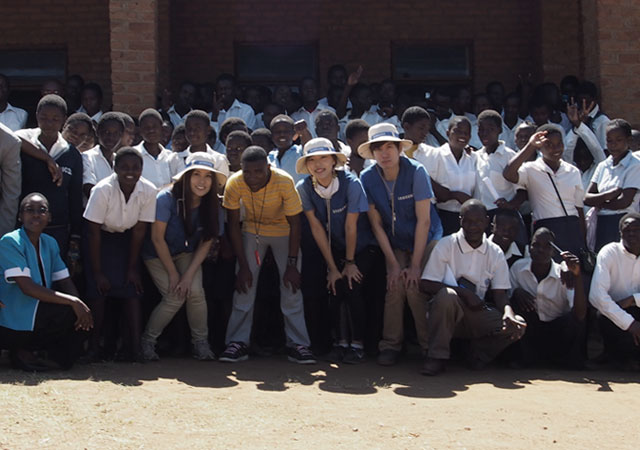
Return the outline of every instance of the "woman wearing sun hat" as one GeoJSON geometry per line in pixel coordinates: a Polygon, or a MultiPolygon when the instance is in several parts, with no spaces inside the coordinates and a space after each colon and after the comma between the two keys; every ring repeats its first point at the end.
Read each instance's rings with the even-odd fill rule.
{"type": "Polygon", "coordinates": [[[214,168],[216,162],[212,156],[201,151],[188,155],[186,168],[173,177],[174,185],[157,194],[156,219],[152,226],[151,233],[152,248],[146,247],[145,263],[155,284],[163,297],[151,314],[142,338],[142,357],[147,360],[158,360],[155,349],[156,340],[184,303],[191,332],[194,358],[201,360],[215,359],[208,342],[207,307],[202,281],[201,265],[219,234],[219,210],[218,191],[226,182],[226,175],[214,168]]]}
{"type": "Polygon", "coordinates": [[[430,203],[433,196],[430,180],[426,170],[421,164],[406,157],[401,153],[412,146],[412,142],[400,138],[395,126],[383,122],[371,127],[368,132],[369,140],[358,147],[358,152],[364,159],[375,159],[376,164],[365,169],[361,174],[361,180],[368,198],[369,208],[368,214],[372,230],[385,257],[387,273],[387,291],[385,299],[383,335],[379,345],[378,363],[382,365],[394,365],[403,343],[403,318],[405,298],[413,314],[419,343],[425,352],[427,348],[426,297],[417,287],[428,255],[427,244],[438,237],[437,227],[432,224],[430,203]]]}
{"type": "Polygon", "coordinates": [[[299,181],[296,187],[300,195],[305,215],[308,220],[314,240],[324,258],[327,270],[313,275],[327,279],[326,283],[331,295],[330,304],[333,321],[334,347],[329,356],[333,362],[357,363],[364,360],[363,340],[365,332],[365,303],[363,293],[363,281],[374,260],[370,255],[373,238],[366,217],[359,215],[369,209],[364,189],[356,176],[343,170],[335,170],[345,165],[347,157],[336,150],[330,140],[316,137],[305,144],[302,155],[296,162],[296,173],[311,175],[299,181]]]}

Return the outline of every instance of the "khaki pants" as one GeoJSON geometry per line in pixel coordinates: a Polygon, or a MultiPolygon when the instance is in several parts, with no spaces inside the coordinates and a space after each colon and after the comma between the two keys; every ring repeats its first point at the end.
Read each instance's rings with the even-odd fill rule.
{"type": "MultiPolygon", "coordinates": [[[[400,351],[404,340],[404,313],[405,299],[408,303],[414,319],[419,344],[425,352],[428,347],[427,318],[426,318],[428,297],[417,288],[406,289],[403,283],[396,283],[393,288],[387,290],[385,298],[383,328],[382,339],[379,344],[379,351],[390,350],[400,351]]],[[[412,254],[407,251],[393,249],[401,270],[410,267],[412,254]]],[[[437,241],[430,241],[426,248],[420,266],[422,272],[437,241]]]]}

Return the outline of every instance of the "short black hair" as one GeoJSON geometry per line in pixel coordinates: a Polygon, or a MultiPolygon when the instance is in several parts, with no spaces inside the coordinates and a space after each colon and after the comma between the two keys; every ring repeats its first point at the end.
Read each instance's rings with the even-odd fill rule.
{"type": "Polygon", "coordinates": [[[94,92],[100,101],[104,100],[103,99],[103,93],[102,88],[98,84],[94,82],[92,82],[85,84],[82,88],[81,93],[85,93],[84,92],[89,90],[94,92]]]}
{"type": "Polygon", "coordinates": [[[206,122],[207,126],[210,126],[210,118],[207,112],[201,110],[196,109],[191,111],[186,115],[184,122],[185,124],[189,120],[197,119],[206,122]]]}
{"type": "Polygon", "coordinates": [[[289,123],[293,128],[294,124],[294,120],[289,116],[285,114],[279,114],[273,118],[270,124],[270,128],[274,128],[272,127],[279,122],[284,122],[289,123]]]}
{"type": "Polygon", "coordinates": [[[77,112],[70,115],[67,119],[64,126],[66,127],[70,125],[74,125],[80,123],[84,123],[88,126],[90,130],[94,130],[94,124],[90,117],[85,113],[77,112]]]}
{"type": "Polygon", "coordinates": [[[128,114],[124,112],[118,112],[116,113],[120,114],[126,127],[131,125],[135,126],[135,120],[128,114]]]}
{"type": "Polygon", "coordinates": [[[337,115],[337,114],[330,110],[321,110],[316,117],[314,122],[317,123],[320,118],[324,116],[328,116],[332,118],[335,122],[337,124],[339,123],[339,119],[337,115]]]}
{"type": "Polygon", "coordinates": [[[21,201],[19,207],[19,211],[22,212],[25,204],[29,201],[35,196],[39,196],[43,199],[45,204],[49,207],[49,202],[46,196],[39,192],[34,192],[27,194],[21,201]]]}
{"type": "Polygon", "coordinates": [[[640,213],[634,212],[631,212],[627,213],[620,219],[619,224],[619,230],[622,231],[623,225],[625,221],[629,219],[640,220],[640,213]]]}
{"type": "Polygon", "coordinates": [[[481,121],[493,121],[497,128],[501,130],[503,125],[503,121],[501,115],[497,112],[493,110],[489,109],[481,112],[477,118],[478,123],[481,121]]]}
{"type": "Polygon", "coordinates": [[[235,138],[242,139],[244,140],[247,147],[252,145],[253,143],[251,135],[250,136],[248,132],[240,130],[235,130],[230,132],[227,136],[225,141],[225,145],[230,139],[235,138]]]}
{"type": "Polygon", "coordinates": [[[579,81],[577,77],[573,75],[565,75],[560,82],[560,87],[567,84],[572,84],[576,86],[576,88],[579,84],[579,81]]]}
{"type": "MultiPolygon", "coordinates": [[[[273,146],[273,141],[272,134],[270,130],[266,128],[259,128],[253,131],[252,131],[251,135],[252,141],[257,141],[256,137],[261,137],[268,140],[271,144],[271,148],[264,150],[270,151],[273,146]]],[[[258,145],[254,142],[252,142],[256,145],[258,145]]]]}
{"type": "Polygon", "coordinates": [[[557,134],[563,137],[563,132],[559,125],[553,124],[544,124],[542,125],[536,129],[536,132],[546,131],[547,133],[547,137],[557,134]]]}
{"type": "Polygon", "coordinates": [[[105,113],[101,116],[97,126],[98,132],[108,121],[113,121],[119,124],[124,133],[125,127],[125,123],[123,118],[121,114],[116,112],[111,111],[105,113]]]}
{"type": "Polygon", "coordinates": [[[245,149],[242,155],[241,162],[250,162],[263,161],[267,162],[267,152],[262,147],[255,145],[251,145],[245,149]]]}
{"type": "Polygon", "coordinates": [[[140,163],[143,164],[143,161],[141,153],[133,147],[127,146],[129,147],[123,147],[117,150],[114,160],[114,166],[118,166],[119,162],[124,158],[129,156],[133,156],[139,159],[140,163]]]}
{"type": "Polygon", "coordinates": [[[244,120],[238,117],[230,117],[225,119],[221,125],[219,131],[220,140],[224,143],[226,140],[228,135],[235,129],[239,129],[248,133],[248,128],[244,120]]]}
{"type": "Polygon", "coordinates": [[[179,134],[184,134],[186,131],[184,123],[181,123],[174,128],[172,134],[172,139],[179,134]]]}
{"type": "Polygon", "coordinates": [[[64,99],[58,95],[54,94],[48,94],[41,98],[37,105],[36,113],[40,112],[42,108],[47,107],[53,107],[58,108],[66,117],[67,111],[67,105],[64,99]]]}
{"type": "Polygon", "coordinates": [[[495,222],[500,218],[505,218],[513,220],[520,222],[521,218],[520,213],[516,210],[509,209],[505,208],[501,208],[497,209],[494,215],[493,221],[495,222]]]}
{"type": "Polygon", "coordinates": [[[154,118],[158,120],[162,123],[164,122],[162,117],[161,115],[156,109],[152,108],[148,108],[143,111],[139,114],[138,121],[139,125],[144,119],[149,118],[154,118]]]}
{"type": "Polygon", "coordinates": [[[551,242],[555,241],[555,233],[548,228],[544,227],[540,227],[542,228],[539,228],[534,232],[532,236],[531,241],[538,236],[543,235],[549,235],[551,238],[551,242]]]}
{"type": "Polygon", "coordinates": [[[457,116],[455,115],[450,118],[448,126],[448,131],[452,130],[455,126],[464,123],[468,125],[470,131],[472,129],[472,125],[469,119],[465,116],[457,116]]]}
{"type": "Polygon", "coordinates": [[[487,209],[485,205],[479,200],[474,198],[471,198],[463,203],[460,210],[460,217],[463,217],[466,212],[472,209],[479,209],[483,210],[486,215],[487,213],[487,209]]]}
{"type": "Polygon", "coordinates": [[[627,137],[632,137],[632,127],[629,122],[623,119],[617,118],[618,119],[613,119],[608,122],[605,129],[607,133],[611,130],[618,129],[622,131],[627,137]]]}
{"type": "Polygon", "coordinates": [[[494,80],[495,81],[491,81],[486,85],[485,92],[487,92],[488,93],[491,88],[496,87],[500,87],[503,91],[504,93],[504,86],[502,83],[502,82],[494,80]]]}
{"type": "Polygon", "coordinates": [[[430,115],[424,108],[417,106],[411,106],[405,110],[405,111],[402,115],[401,122],[402,124],[407,123],[412,125],[421,120],[427,119],[432,120],[430,115]]]}
{"type": "Polygon", "coordinates": [[[236,81],[235,77],[232,74],[228,73],[221,73],[216,79],[215,85],[216,83],[216,86],[219,82],[224,81],[230,81],[235,87],[236,81]]]}
{"type": "Polygon", "coordinates": [[[598,91],[597,87],[594,83],[590,81],[585,80],[579,84],[577,88],[577,95],[587,95],[595,99],[597,98],[598,91]]]}
{"type": "Polygon", "coordinates": [[[355,137],[359,133],[364,132],[368,133],[370,127],[368,123],[362,119],[353,119],[355,120],[350,120],[347,124],[345,128],[345,135],[346,139],[351,139],[355,137]]]}
{"type": "Polygon", "coordinates": [[[550,111],[551,109],[550,105],[549,105],[541,95],[537,95],[539,96],[534,96],[531,98],[529,107],[530,111],[537,108],[541,108],[543,107],[550,111]]]}

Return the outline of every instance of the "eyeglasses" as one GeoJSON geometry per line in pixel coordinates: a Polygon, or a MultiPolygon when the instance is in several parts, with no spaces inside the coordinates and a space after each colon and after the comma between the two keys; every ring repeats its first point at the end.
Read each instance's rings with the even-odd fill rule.
{"type": "Polygon", "coordinates": [[[50,209],[44,206],[38,207],[33,207],[29,206],[24,208],[23,208],[22,212],[34,215],[38,214],[39,215],[44,215],[48,213],[50,209]]]}

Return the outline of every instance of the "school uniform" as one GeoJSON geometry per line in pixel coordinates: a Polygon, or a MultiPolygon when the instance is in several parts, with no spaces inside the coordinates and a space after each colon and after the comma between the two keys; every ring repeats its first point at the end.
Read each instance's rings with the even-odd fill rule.
{"type": "Polygon", "coordinates": [[[76,354],[74,344],[77,339],[74,327],[76,316],[69,306],[42,302],[23,293],[12,277],[29,277],[35,283],[51,289],[54,282],[69,278],[69,273],[62,259],[55,239],[43,233],[39,238],[39,253],[29,239],[24,228],[19,228],[3,236],[0,240],[0,300],[5,305],[0,310],[0,333],[3,342],[10,350],[25,349],[46,349],[49,353],[50,358],[58,362],[66,369],[71,365],[76,354]],[[43,268],[41,272],[39,262],[43,268]]]}
{"type": "Polygon", "coordinates": [[[610,121],[610,118],[600,110],[600,106],[596,104],[593,109],[589,112],[587,121],[587,125],[593,132],[596,136],[602,148],[607,148],[606,139],[606,127],[610,121]]]}
{"type": "Polygon", "coordinates": [[[21,150],[21,140],[5,125],[0,123],[0,235],[4,235],[15,228],[19,199],[21,192],[22,175],[21,150]]]}
{"type": "Polygon", "coordinates": [[[96,146],[82,153],[83,171],[83,185],[87,184],[95,186],[98,182],[108,177],[114,173],[112,162],[107,160],[104,156],[98,144],[96,146]]]}
{"type": "MultiPolygon", "coordinates": [[[[121,298],[132,298],[136,297],[135,287],[126,283],[131,235],[130,230],[139,222],[153,223],[155,219],[156,194],[157,190],[153,184],[141,177],[138,181],[127,202],[118,182],[118,175],[114,173],[94,186],[91,192],[84,214],[84,218],[90,221],[101,225],[101,265],[103,273],[109,280],[112,287],[107,296],[121,298]]],[[[97,290],[93,270],[87,270],[87,296],[93,300],[101,297],[97,290]]]]}
{"type": "Polygon", "coordinates": [[[335,113],[335,109],[329,106],[324,106],[316,103],[316,107],[313,111],[309,111],[303,106],[295,112],[291,113],[291,117],[294,121],[305,120],[307,127],[313,138],[317,137],[315,130],[315,119],[322,111],[326,110],[331,111],[335,113]]]}
{"type": "Polygon", "coordinates": [[[134,147],[141,155],[143,159],[142,176],[148,181],[155,185],[158,190],[164,188],[172,183],[172,178],[184,168],[184,162],[176,153],[166,149],[160,145],[160,153],[155,157],[150,154],[146,149],[143,141],[140,144],[134,147]]]}
{"type": "MultiPolygon", "coordinates": [[[[208,312],[202,278],[202,268],[198,267],[194,275],[187,298],[183,299],[169,289],[169,276],[167,270],[157,255],[155,248],[148,238],[143,248],[142,257],[152,279],[162,296],[162,300],[154,309],[150,316],[146,326],[143,338],[154,343],[182,306],[186,304],[187,319],[191,330],[193,343],[208,340],[208,326],[207,322],[208,312]]],[[[187,236],[184,226],[182,217],[178,212],[178,201],[169,188],[159,192],[156,198],[156,221],[166,223],[165,240],[174,264],[180,275],[184,274],[192,262],[194,254],[202,238],[202,227],[199,220],[199,208],[190,211],[190,217],[193,233],[187,236]]]]}
{"type": "MultiPolygon", "coordinates": [[[[290,286],[285,286],[282,277],[287,266],[290,230],[286,217],[302,213],[301,201],[290,175],[279,169],[271,167],[271,175],[268,183],[257,192],[252,192],[245,182],[241,171],[237,172],[228,179],[224,194],[223,206],[227,209],[239,210],[242,203],[245,208],[246,216],[242,223],[243,246],[248,264],[253,277],[253,282],[246,293],[235,292],[233,298],[232,312],[227,326],[226,343],[237,342],[249,344],[253,320],[253,314],[258,278],[263,260],[268,249],[271,248],[279,272],[281,297],[280,304],[284,317],[286,338],[288,346],[301,345],[308,347],[310,343],[305,321],[302,293],[299,288],[294,294],[290,286]]],[[[300,272],[301,262],[298,254],[297,268],[300,272]]]]}
{"type": "MultiPolygon", "coordinates": [[[[343,270],[346,248],[345,224],[349,213],[359,213],[357,224],[357,238],[354,256],[357,267],[365,277],[370,273],[374,259],[371,256],[374,239],[366,213],[369,208],[366,195],[359,178],[345,171],[337,171],[336,179],[339,187],[329,198],[323,198],[315,188],[311,176],[301,180],[296,187],[300,196],[304,211],[313,211],[316,218],[326,229],[334,260],[339,270],[343,270]]],[[[365,322],[366,314],[363,287],[364,279],[361,283],[353,282],[353,289],[348,289],[345,280],[341,280],[336,284],[337,296],[330,295],[329,306],[332,312],[334,329],[339,330],[340,304],[345,303],[350,313],[352,333],[351,340],[362,341],[365,334],[365,322]]],[[[319,289],[326,285],[326,263],[321,256],[320,261],[316,261],[318,268],[309,274],[316,282],[307,283],[319,289]]],[[[303,233],[303,238],[306,242],[305,249],[311,246],[316,250],[313,254],[315,258],[319,250],[314,238],[310,233],[303,233]]],[[[303,251],[303,271],[307,270],[307,260],[303,251]]],[[[308,322],[318,322],[315,314],[309,316],[308,322]]],[[[324,295],[324,302],[328,296],[324,295]]]]}
{"type": "Polygon", "coordinates": [[[217,120],[213,122],[214,129],[219,133],[219,128],[226,119],[232,117],[237,117],[243,120],[249,130],[254,130],[256,126],[255,112],[251,106],[241,102],[237,99],[234,99],[234,101],[228,110],[221,109],[218,114],[217,120]]]}
{"type": "MultiPolygon", "coordinates": [[[[482,310],[476,311],[469,309],[452,288],[445,286],[434,296],[429,305],[428,326],[429,333],[428,346],[428,357],[438,359],[449,359],[451,338],[471,338],[472,358],[486,363],[493,359],[513,341],[508,334],[498,333],[502,328],[502,312],[486,304],[482,310]]],[[[488,289],[507,290],[511,288],[508,266],[501,249],[485,237],[478,248],[471,247],[465,239],[463,229],[445,237],[436,244],[422,275],[423,279],[455,286],[460,279],[464,278],[475,285],[475,294],[483,300],[488,289]]]]}
{"type": "Polygon", "coordinates": [[[627,208],[619,210],[612,210],[604,208],[599,208],[597,215],[596,242],[595,250],[598,251],[605,245],[611,242],[615,242],[620,239],[619,226],[619,222],[623,215],[630,212],[639,212],[640,190],[640,160],[633,152],[629,150],[624,158],[616,165],[613,164],[613,158],[610,156],[606,159],[598,164],[591,181],[597,185],[598,192],[603,192],[618,188],[627,189],[632,188],[637,190],[630,205],[627,208]]]}
{"type": "Polygon", "coordinates": [[[565,148],[562,158],[567,162],[574,165],[574,152],[578,139],[582,139],[593,157],[593,162],[589,169],[582,173],[582,180],[585,191],[588,189],[592,177],[598,164],[605,160],[606,156],[601,145],[593,132],[583,122],[576,128],[571,128],[567,133],[564,140],[565,148]]]}
{"type": "MultiPolygon", "coordinates": [[[[514,240],[509,247],[506,252],[503,252],[508,265],[510,268],[517,261],[524,257],[523,252],[524,254],[523,250],[514,240]]],[[[487,239],[494,244],[494,236],[492,233],[487,239]]]]}
{"type": "MultiPolygon", "coordinates": [[[[370,205],[374,205],[381,218],[383,227],[401,269],[409,268],[414,247],[416,221],[415,202],[433,198],[429,176],[423,166],[414,160],[401,156],[399,161],[400,167],[396,180],[390,183],[384,180],[381,169],[376,164],[364,170],[360,176],[370,205]]],[[[379,351],[388,350],[400,351],[404,340],[403,319],[405,300],[406,299],[413,314],[419,344],[425,351],[427,347],[426,307],[426,295],[415,288],[406,289],[400,281],[393,288],[386,290],[383,335],[379,345],[379,351]]],[[[437,230],[437,222],[431,221],[427,243],[434,241],[437,230]]],[[[421,269],[428,259],[430,247],[426,246],[421,263],[421,269]]]]}
{"type": "Polygon", "coordinates": [[[42,161],[25,154],[21,154],[22,166],[22,196],[35,192],[39,192],[45,196],[51,206],[51,221],[44,231],[56,239],[63,255],[67,254],[70,236],[79,239],[82,233],[82,201],[83,163],[81,154],[58,133],[58,138],[49,152],[38,139],[41,133],[40,128],[19,130],[16,135],[23,138],[50,155],[59,166],[63,174],[62,183],[59,187],[53,182],[46,164],[42,161]]]}
{"type": "Polygon", "coordinates": [[[508,201],[512,199],[515,195],[517,186],[504,178],[502,174],[507,165],[516,152],[506,146],[503,140],[499,142],[497,149],[490,155],[484,146],[474,154],[476,154],[477,174],[476,197],[484,204],[488,211],[497,209],[495,202],[498,198],[503,198],[508,201]],[[496,198],[491,188],[499,196],[496,198]]]}
{"type": "Polygon", "coordinates": [[[0,112],[0,123],[4,124],[8,128],[12,131],[16,131],[25,128],[27,121],[28,116],[27,112],[23,109],[14,106],[8,103],[4,111],[0,112]]]}
{"type": "Polygon", "coordinates": [[[281,158],[278,157],[280,151],[276,148],[268,153],[268,161],[272,167],[283,170],[293,178],[295,184],[309,175],[305,174],[298,174],[296,171],[296,165],[297,161],[303,154],[303,147],[299,145],[293,144],[290,148],[285,151],[281,158]]]}
{"type": "MultiPolygon", "coordinates": [[[[499,139],[504,141],[506,146],[511,149],[515,150],[517,147],[515,140],[515,133],[517,128],[525,121],[519,117],[518,117],[516,122],[514,126],[510,127],[503,121],[502,131],[499,137],[499,139]]],[[[504,120],[504,114],[503,117],[504,120]]]]}
{"type": "Polygon", "coordinates": [[[563,284],[561,277],[562,265],[552,261],[549,272],[545,278],[539,281],[531,269],[532,259],[528,257],[516,261],[510,269],[510,280],[513,290],[520,288],[534,297],[535,311],[531,312],[520,310],[514,306],[514,311],[525,318],[527,325],[527,329],[521,341],[521,349],[523,362],[528,365],[541,359],[551,359],[556,362],[578,366],[582,363],[582,348],[585,330],[585,320],[579,321],[572,312],[575,291],[563,284]]]}
{"type": "MultiPolygon", "coordinates": [[[[93,122],[97,124],[104,113],[101,109],[98,112],[91,116],[90,117],[90,118],[93,122]]],[[[88,114],[86,110],[83,106],[80,106],[75,112],[88,114]]]]}
{"type": "Polygon", "coordinates": [[[598,310],[600,326],[606,350],[614,359],[623,360],[633,356],[640,357],[640,352],[634,344],[632,337],[627,331],[633,322],[640,319],[640,259],[626,250],[621,242],[613,242],[604,246],[598,254],[596,266],[592,278],[589,298],[590,304],[598,310]],[[616,302],[632,295],[635,300],[635,306],[625,309],[621,308],[616,302]]]}
{"type": "MultiPolygon", "coordinates": [[[[476,195],[477,183],[476,177],[477,157],[476,152],[469,153],[463,150],[461,158],[457,161],[450,148],[449,143],[443,145],[428,152],[420,152],[415,154],[416,160],[424,165],[432,180],[450,190],[464,192],[473,197],[476,195]]],[[[443,227],[445,236],[453,233],[460,228],[459,219],[459,212],[462,205],[454,199],[443,202],[437,202],[436,204],[443,227]]]]}
{"type": "Polygon", "coordinates": [[[175,104],[174,104],[166,112],[174,128],[181,124],[185,123],[187,113],[183,116],[182,116],[177,112],[175,108],[175,104]]]}
{"type": "Polygon", "coordinates": [[[543,158],[539,158],[531,162],[525,162],[518,170],[518,185],[527,190],[532,211],[534,231],[541,227],[546,227],[553,231],[556,237],[556,242],[561,248],[579,256],[585,245],[581,235],[577,208],[583,208],[584,190],[579,170],[574,166],[562,160],[556,173],[544,162],[543,158]],[[555,184],[562,200],[561,204],[555,190],[551,178],[555,184]]]}

